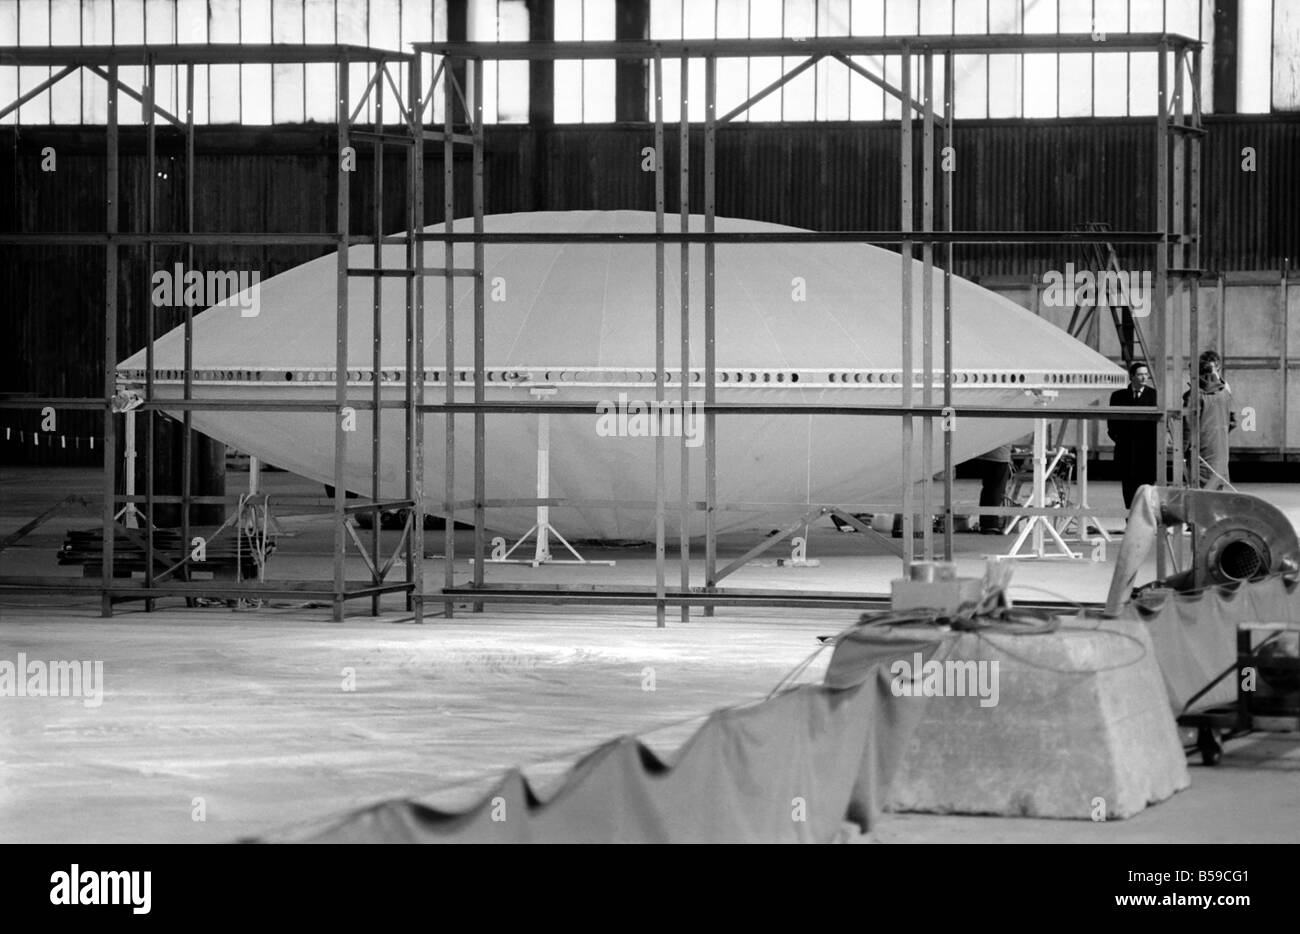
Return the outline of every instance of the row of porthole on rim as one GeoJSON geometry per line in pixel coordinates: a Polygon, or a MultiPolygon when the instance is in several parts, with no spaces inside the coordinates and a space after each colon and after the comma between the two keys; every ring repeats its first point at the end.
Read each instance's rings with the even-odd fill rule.
{"type": "MultiPolygon", "coordinates": [[[[901,372],[877,373],[868,371],[853,373],[825,373],[828,383],[838,382],[864,384],[880,383],[901,384],[901,372]]],[[[953,374],[958,384],[1010,384],[1026,382],[1026,373],[962,373],[953,374]]],[[[786,382],[787,373],[783,372],[733,371],[718,371],[718,382],[786,382]]],[[[215,370],[198,370],[194,378],[204,380],[274,381],[274,377],[264,376],[263,371],[215,370]]],[[[284,371],[284,382],[334,382],[335,371],[284,371]]],[[[546,371],[544,380],[579,382],[586,381],[593,375],[604,376],[607,371],[565,371],[546,371]]],[[[1046,373],[1044,377],[1047,383],[1079,384],[1096,377],[1081,373],[1061,374],[1046,373]]],[[[518,371],[493,371],[485,372],[485,381],[514,383],[527,378],[518,371]]],[[[348,380],[354,382],[373,382],[373,370],[349,370],[348,380]]],[[[381,371],[381,382],[402,382],[405,378],[402,371],[381,371]]],[[[158,370],[156,378],[180,380],[184,378],[184,370],[158,370]]],[[[634,371],[633,382],[655,382],[655,372],[634,371]]],[[[426,378],[441,383],[443,370],[426,370],[426,378]]],[[[457,381],[469,383],[472,379],[467,371],[457,371],[457,381]]],[[[704,382],[704,373],[692,370],[691,381],[697,383],[704,382]]],[[[790,383],[800,382],[799,372],[788,373],[790,383]]],[[[144,371],[129,371],[133,377],[143,379],[144,371]]],[[[680,382],[670,371],[665,382],[680,382]]],[[[1121,377],[1108,375],[1107,382],[1119,382],[1121,377]]]]}

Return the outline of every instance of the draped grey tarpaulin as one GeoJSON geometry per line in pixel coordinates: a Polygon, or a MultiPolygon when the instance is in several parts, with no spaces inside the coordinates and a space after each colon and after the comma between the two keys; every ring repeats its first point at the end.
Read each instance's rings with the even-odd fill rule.
{"type": "MultiPolygon", "coordinates": [[[[408,800],[391,801],[262,838],[263,842],[584,842],[825,842],[838,838],[847,824],[865,832],[874,826],[907,743],[927,710],[927,701],[892,696],[888,660],[919,650],[928,662],[944,645],[921,637],[878,652],[867,645],[838,653],[824,685],[801,685],[758,704],[715,711],[689,740],[671,756],[662,757],[631,735],[606,743],[579,760],[552,795],[542,799],[518,769],[510,771],[472,807],[452,814],[408,800]]],[[[1176,709],[1234,661],[1236,624],[1247,621],[1300,621],[1300,581],[1277,577],[1189,596],[1173,595],[1152,611],[1129,606],[1123,614],[1148,626],[1172,706],[1176,709]]],[[[1200,701],[1204,704],[1232,701],[1236,687],[1230,679],[1200,701]]]]}
{"type": "Polygon", "coordinates": [[[755,705],[717,710],[675,754],[663,759],[634,737],[622,737],[601,746],[576,763],[552,796],[542,801],[519,770],[512,770],[471,808],[459,813],[444,813],[408,800],[386,802],[289,833],[263,838],[264,842],[594,843],[829,842],[844,832],[846,821],[864,832],[874,824],[898,758],[927,705],[892,695],[886,666],[863,667],[857,682],[838,687],[803,684],[755,705]]]}
{"type": "MultiPolygon", "coordinates": [[[[1300,579],[1294,576],[1281,575],[1254,582],[1246,582],[1230,587],[1215,587],[1193,595],[1171,594],[1154,610],[1143,609],[1134,604],[1127,605],[1120,617],[1144,621],[1150,632],[1172,707],[1178,712],[1196,694],[1235,662],[1237,656],[1236,635],[1238,624],[1250,622],[1300,622],[1300,579]]],[[[1196,702],[1197,708],[1236,701],[1236,681],[1229,676],[1196,702]]]]}

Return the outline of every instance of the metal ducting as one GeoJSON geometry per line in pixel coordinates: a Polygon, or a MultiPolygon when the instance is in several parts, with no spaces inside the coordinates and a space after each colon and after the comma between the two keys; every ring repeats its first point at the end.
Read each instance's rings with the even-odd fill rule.
{"type": "Polygon", "coordinates": [[[1191,567],[1164,583],[1177,589],[1192,589],[1258,579],[1274,573],[1300,568],[1300,543],[1290,522],[1279,509],[1259,498],[1239,493],[1187,489],[1167,491],[1162,498],[1161,524],[1167,526],[1185,523],[1193,526],[1193,553],[1191,567]]]}
{"type": "Polygon", "coordinates": [[[1292,525],[1280,510],[1259,498],[1241,493],[1143,486],[1134,498],[1107,603],[1107,615],[1115,616],[1130,599],[1135,576],[1155,544],[1162,529],[1187,523],[1193,529],[1193,553],[1190,567],[1170,577],[1147,585],[1185,591],[1258,579],[1277,573],[1300,571],[1300,542],[1292,525]]]}

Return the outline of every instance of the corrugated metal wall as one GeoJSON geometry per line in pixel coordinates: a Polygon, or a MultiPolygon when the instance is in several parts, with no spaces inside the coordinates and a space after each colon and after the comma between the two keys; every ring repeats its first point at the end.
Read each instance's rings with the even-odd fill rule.
{"type": "MultiPolygon", "coordinates": [[[[1104,220],[1119,228],[1153,228],[1156,133],[1150,119],[975,122],[956,127],[955,227],[967,229],[1062,229],[1087,220],[1104,220]]],[[[718,213],[820,229],[898,229],[898,134],[895,126],[786,124],[720,127],[718,134],[718,213]]],[[[1300,118],[1208,118],[1203,154],[1203,225],[1206,266],[1218,269],[1273,269],[1300,251],[1300,118]],[[1242,172],[1242,150],[1250,146],[1256,151],[1256,172],[1242,172]]],[[[536,133],[528,128],[499,128],[494,134],[493,175],[488,200],[493,211],[538,209],[653,208],[653,177],[638,171],[641,147],[653,144],[651,129],[638,127],[576,127],[550,130],[544,143],[540,178],[534,181],[516,170],[532,171],[536,133]]],[[[1048,249],[962,247],[956,271],[964,275],[1029,275],[1077,255],[1048,249]]],[[[692,205],[702,204],[702,133],[692,136],[692,205]]],[[[669,203],[676,205],[677,134],[668,133],[669,203]]],[[[920,182],[913,186],[919,212],[920,182]]]]}
{"type": "MultiPolygon", "coordinates": [[[[980,122],[960,124],[956,130],[955,225],[967,229],[1061,229],[1091,219],[1126,228],[1151,228],[1155,133],[1151,120],[1115,120],[980,122]]],[[[897,229],[899,184],[897,127],[878,124],[745,125],[718,128],[718,213],[820,229],[897,229]]],[[[96,394],[102,378],[103,253],[96,248],[0,248],[0,311],[7,339],[0,343],[0,390],[74,396],[96,394]]],[[[1300,253],[1300,118],[1207,118],[1203,181],[1204,266],[1223,270],[1277,269],[1300,253]],[[1256,172],[1241,170],[1245,147],[1254,148],[1256,172]]],[[[331,231],[334,204],[333,133],[325,126],[266,129],[199,129],[196,189],[200,230],[331,231]]],[[[546,209],[653,209],[653,175],[641,171],[642,148],[653,143],[653,129],[639,126],[562,127],[542,132],[529,127],[495,127],[488,132],[486,204],[492,213],[546,209]]],[[[7,230],[99,230],[104,226],[103,129],[0,129],[0,226],[7,230]],[[41,172],[41,148],[56,148],[58,172],[41,172]]],[[[17,430],[28,440],[38,418],[6,412],[0,420],[0,462],[94,463],[86,440],[99,434],[98,416],[66,412],[59,423],[67,448],[15,444],[17,430]]],[[[1082,258],[1077,248],[959,247],[954,271],[967,277],[1034,275],[1082,258]]],[[[147,270],[143,248],[123,249],[120,346],[123,356],[144,343],[147,270]]],[[[260,269],[265,278],[312,257],[313,248],[213,248],[196,251],[195,265],[260,269]]],[[[123,129],[121,228],[141,229],[146,187],[142,130],[123,129]]],[[[181,228],[184,185],[178,135],[160,129],[159,227],[181,228]]],[[[370,214],[368,152],[364,150],[353,186],[355,230],[366,231],[370,214]]],[[[404,158],[393,155],[385,201],[394,228],[402,216],[404,158]]],[[[440,151],[429,152],[426,217],[441,217],[440,151]]],[[[692,136],[692,206],[702,205],[702,133],[692,136]]],[[[669,206],[676,206],[677,134],[668,133],[669,206]]],[[[458,166],[458,212],[468,208],[469,173],[458,166]]],[[[158,250],[159,265],[182,260],[179,251],[158,250]]],[[[1137,252],[1121,258],[1139,268],[1147,259],[1137,252]]],[[[158,334],[177,322],[159,320],[158,334]]]]}

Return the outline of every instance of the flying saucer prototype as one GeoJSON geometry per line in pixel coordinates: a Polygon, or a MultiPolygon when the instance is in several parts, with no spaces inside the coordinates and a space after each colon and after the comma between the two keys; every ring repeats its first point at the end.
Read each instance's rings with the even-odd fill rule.
{"type": "MultiPolygon", "coordinates": [[[[485,247],[487,399],[528,402],[537,387],[554,387],[553,400],[598,401],[590,415],[550,415],[550,496],[603,502],[600,506],[552,508],[551,520],[569,539],[653,539],[655,430],[666,435],[670,530],[675,526],[680,440],[685,434],[695,501],[704,498],[703,418],[645,411],[655,396],[655,252],[653,244],[517,244],[485,247]]],[[[901,402],[901,280],[898,254],[861,244],[720,244],[716,249],[716,345],[718,401],[895,404],[901,402]]],[[[718,501],[749,507],[718,512],[717,529],[771,528],[806,511],[801,505],[895,501],[901,494],[902,421],[895,417],[719,415],[716,421],[718,501]]],[[[973,283],[953,278],[954,460],[970,458],[1031,431],[1033,422],[962,417],[962,406],[1043,402],[1043,411],[1092,403],[1126,381],[1122,370],[1051,323],[973,283]]],[[[336,257],[330,254],[263,281],[256,308],[212,307],[194,318],[195,398],[335,400],[336,257]]],[[[194,427],[247,453],[325,484],[333,481],[335,413],[194,411],[194,427]]],[[[491,499],[535,497],[539,424],[535,414],[487,416],[486,490],[491,499]]],[[[528,212],[486,217],[488,232],[651,232],[652,212],[528,212]]],[[[359,276],[349,281],[349,391],[356,400],[371,398],[373,282],[359,276]]],[[[405,290],[401,276],[381,280],[384,398],[402,399],[405,377],[405,290]]],[[[426,401],[445,398],[443,280],[427,279],[425,306],[426,401]]],[[[456,278],[456,398],[473,401],[473,280],[456,278]]],[[[680,399],[680,247],[666,248],[667,398],[680,399]]],[[[691,246],[691,399],[703,401],[703,246],[691,246]]],[[[445,416],[425,416],[425,511],[438,514],[443,494],[445,416]]],[[[386,498],[403,496],[403,413],[384,411],[380,470],[386,498]]],[[[182,395],[183,332],[177,327],[155,343],[155,394],[166,401],[182,395]]],[[[371,469],[370,414],[359,410],[347,450],[348,488],[369,494],[371,469]]],[[[459,416],[455,498],[473,497],[472,418],[459,416]]],[[[504,533],[523,533],[534,523],[534,509],[527,507],[488,509],[488,526],[504,533]]],[[[913,264],[915,401],[920,401],[922,264],[913,264]]],[[[120,382],[139,387],[145,378],[142,350],[118,366],[120,382]]],[[[717,218],[718,231],[782,231],[783,225],[717,218]]],[[[353,246],[350,266],[371,267],[373,246],[353,246]]],[[[404,267],[404,246],[385,246],[384,267],[404,267]]],[[[934,313],[936,370],[942,365],[942,314],[934,313]]],[[[425,266],[442,266],[442,244],[427,244],[425,266]]],[[[472,246],[459,244],[454,265],[472,267],[472,246]]],[[[913,462],[920,480],[921,421],[916,420],[913,462]]],[[[703,515],[697,512],[691,534],[703,533],[703,515]]],[[[935,270],[935,297],[942,296],[942,272],[935,270]]]]}

